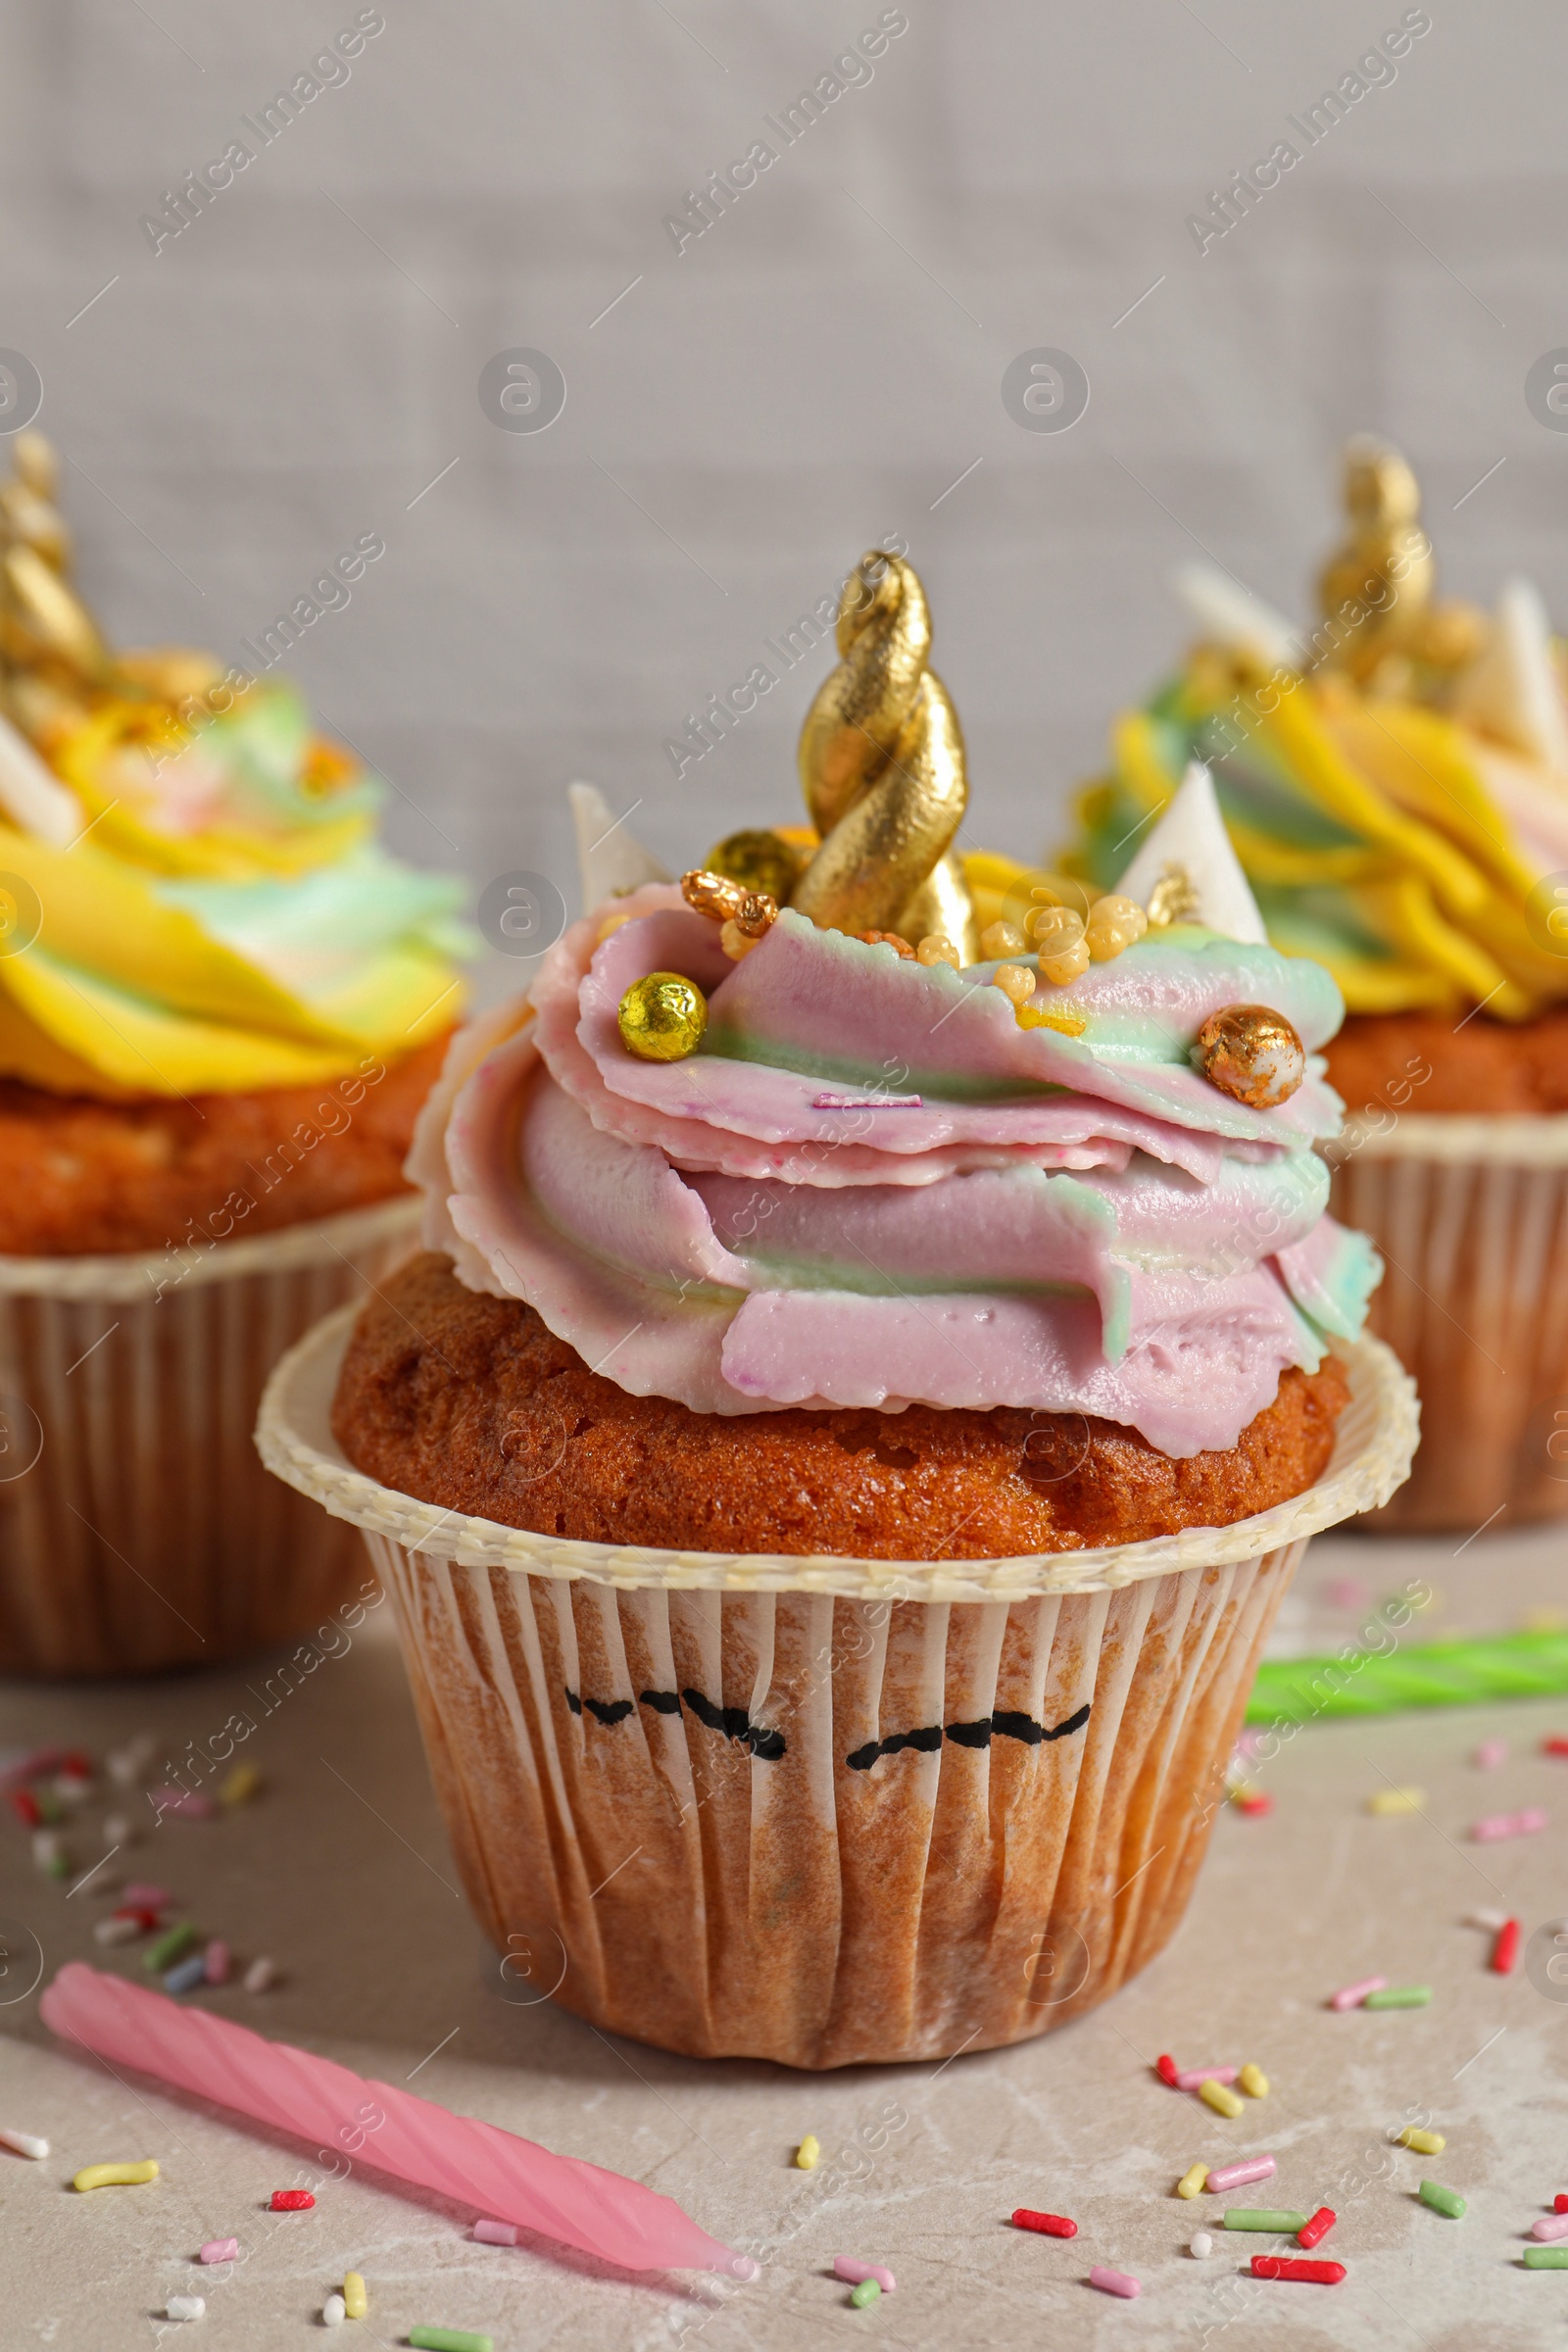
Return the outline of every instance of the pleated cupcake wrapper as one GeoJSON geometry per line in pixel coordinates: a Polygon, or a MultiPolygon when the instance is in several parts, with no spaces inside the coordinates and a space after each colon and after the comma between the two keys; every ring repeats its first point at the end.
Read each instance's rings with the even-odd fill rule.
{"type": "Polygon", "coordinates": [[[426,1748],[468,1898],[496,1948],[495,1995],[519,2007],[552,1996],[603,2028],[695,2055],[751,2055],[808,2068],[950,2055],[1037,2035],[1103,1997],[1159,1950],[1179,1920],[1202,1853],[1263,1639],[1310,1532],[1386,1495],[1407,1468],[1416,1434],[1410,1383],[1375,1343],[1348,1350],[1352,1391],[1329,1470],[1308,1494],[1237,1527],[1102,1550],[992,1562],[906,1563],[685,1553],[566,1543],[422,1505],[352,1470],[331,1439],[327,1418],[349,1320],[337,1315],[291,1353],[269,1386],[257,1437],[273,1469],[362,1527],[395,1607],[426,1748]]]}
{"type": "Polygon", "coordinates": [[[278,1355],[327,1310],[353,1298],[414,1239],[418,1201],[405,1198],[212,1249],[61,1258],[0,1257],[0,1672],[59,1676],[134,1673],[215,1662],[313,1630],[366,1580],[366,1563],[351,1535],[267,1477],[255,1455],[251,1430],[266,1380],[278,1355]]]}
{"type": "Polygon", "coordinates": [[[1568,1117],[1484,1118],[1406,1116],[1384,1132],[1352,1120],[1336,1159],[1331,1206],[1336,1217],[1368,1233],[1386,1259],[1386,1275],[1371,1303],[1370,1323],[1415,1377],[1422,1403],[1424,1441],[1410,1479],[1372,1523],[1395,1532],[1446,1528],[1465,1533],[1568,1515],[1568,1117]]]}

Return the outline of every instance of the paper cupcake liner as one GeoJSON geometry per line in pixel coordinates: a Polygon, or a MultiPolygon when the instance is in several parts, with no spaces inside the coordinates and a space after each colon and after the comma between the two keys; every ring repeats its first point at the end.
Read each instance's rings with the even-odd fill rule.
{"type": "Polygon", "coordinates": [[[311,1630],[365,1579],[364,1559],[351,1535],[267,1477],[250,1437],[264,1384],[279,1353],[330,1308],[354,1298],[414,1237],[419,1202],[402,1195],[387,1202],[209,1249],[60,1258],[0,1257],[0,1673],[72,1676],[148,1672],[220,1661],[311,1630]]]}
{"type": "Polygon", "coordinates": [[[1410,1382],[1375,1342],[1348,1350],[1352,1391],[1329,1470],[1309,1493],[1237,1526],[1107,1549],[989,1562],[908,1563],[670,1552],[566,1543],[422,1505],[351,1469],[329,1434],[328,1409],[351,1318],[337,1315],[291,1353],[268,1387],[257,1441],[276,1473],[363,1528],[395,1608],[427,1753],[468,1898],[498,1952],[495,1990],[519,2006],[551,1996],[600,2027],[696,2056],[746,2055],[808,2068],[942,2056],[1035,2036],[1102,1999],[1156,1953],[1178,1923],[1203,1850],[1263,1639],[1310,1532],[1387,1495],[1407,1468],[1417,1429],[1410,1382]]]}
{"type": "Polygon", "coordinates": [[[1394,1532],[1446,1529],[1466,1532],[1568,1515],[1568,1117],[1480,1119],[1430,1115],[1404,1118],[1381,1134],[1353,1121],[1336,1156],[1331,1207],[1336,1217],[1368,1233],[1386,1260],[1386,1276],[1371,1301],[1370,1323],[1415,1377],[1422,1402],[1423,1444],[1408,1482],[1369,1524],[1394,1532]]]}

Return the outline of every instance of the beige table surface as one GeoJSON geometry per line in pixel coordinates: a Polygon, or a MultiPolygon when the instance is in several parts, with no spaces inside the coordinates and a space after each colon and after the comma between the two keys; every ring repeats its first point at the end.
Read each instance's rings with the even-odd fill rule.
{"type": "MultiPolygon", "coordinates": [[[[1189,1916],[1161,1959],[1104,2008],[1033,2045],[922,2066],[801,2078],[758,2063],[696,2064],[604,2036],[548,2005],[514,2006],[462,1901],[423,1765],[387,1610],[270,1717],[247,1748],[267,1777],[255,1802],[209,1825],[168,1820],[74,1893],[37,1876],[22,1829],[0,1824],[0,1905],[10,1956],[0,1986],[0,2122],[50,2137],[46,2162],[0,2156],[1,2346],[110,2352],[158,2342],[170,2294],[206,2291],[206,2322],[162,2339],[260,2352],[318,2342],[322,2300],[350,2266],[367,2276],[372,2306],[359,2337],[393,2345],[416,2323],[489,2330],[499,2351],[827,2346],[1351,2346],[1357,2352],[1568,2345],[1568,2273],[1525,2273],[1518,2261],[1529,2225],[1568,2183],[1568,2005],[1485,1967],[1489,1937],[1461,1922],[1477,1904],[1509,1908],[1533,1931],[1568,1909],[1568,1765],[1541,1755],[1542,1736],[1568,1725],[1568,1698],[1310,1727],[1263,1774],[1276,1807],[1266,1819],[1223,1813],[1189,1916]],[[134,1948],[104,1954],[90,1933],[119,1873],[161,1879],[204,1929],[280,1963],[274,1990],[205,1994],[213,2009],[656,2185],[764,2267],[757,2284],[727,2291],[689,2276],[633,2278],[539,2246],[497,2250],[472,2241],[471,2215],[353,2172],[301,2217],[265,2211],[271,2189],[293,2182],[302,2152],[59,2051],[40,2023],[31,1978],[76,1956],[137,1974],[134,1948]],[[1223,2234],[1206,2264],[1185,2251],[1195,2229],[1237,2200],[1339,2209],[1329,2244],[1350,2273],[1337,2289],[1250,2282],[1249,2257],[1277,2241],[1223,2234]],[[1259,2061],[1274,2088],[1233,2124],[1158,2084],[1149,2069],[1162,2048],[1186,2064],[1259,2061]],[[1186,2167],[1266,2150],[1280,2160],[1274,2182],[1188,2205],[1171,2193],[1186,2167]],[[1335,2015],[1323,2006],[1334,1987],[1371,1971],[1435,1987],[1423,2012],[1335,2015]],[[163,2166],[156,2185],[77,2196],[68,2184],[80,2164],[149,2154],[163,2166]],[[862,2313],[829,2273],[838,2251],[891,2264],[899,2292],[862,2313]],[[1538,1802],[1552,1812],[1545,1834],[1487,1846],[1464,1836],[1477,1815],[1538,1802]],[[1072,2214],[1081,2233],[1065,2244],[1007,2227],[1019,2203],[1072,2214]],[[1448,2137],[1437,2160],[1390,2147],[1390,2133],[1423,2113],[1448,2137]],[[1426,1789],[1421,1814],[1373,1819],[1365,1799],[1392,1780],[1426,1789]],[[1413,2195],[1429,2171],[1469,2199],[1463,2222],[1441,2220],[1413,2195]],[[203,2240],[233,2233],[244,2251],[231,2276],[202,2274],[193,2257],[203,2240]],[[1116,2302],[1085,2284],[1095,2261],[1137,2274],[1142,2299],[1116,2302]],[[1509,1740],[1509,1761],[1484,1772],[1470,1758],[1486,1736],[1509,1740]],[[815,2175],[790,2163],[807,2131],[825,2151],[815,2175]]],[[[1374,1598],[1417,1573],[1437,1589],[1430,1631],[1512,1625],[1563,1596],[1563,1538],[1536,1533],[1457,1546],[1333,1539],[1310,1553],[1281,1635],[1288,1648],[1349,1630],[1356,1584],[1374,1598]]],[[[144,1729],[172,1755],[221,1724],[253,1671],[90,1690],[12,1686],[0,1692],[0,1745],[79,1741],[97,1753],[144,1729]]],[[[81,1871],[102,1853],[98,1800],[68,1838],[81,1871]]]]}

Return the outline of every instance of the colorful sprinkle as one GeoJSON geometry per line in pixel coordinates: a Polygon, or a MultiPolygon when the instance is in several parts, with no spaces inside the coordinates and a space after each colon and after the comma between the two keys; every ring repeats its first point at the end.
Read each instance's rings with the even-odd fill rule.
{"type": "Polygon", "coordinates": [[[1202,2082],[1199,2088],[1199,2097],[1215,2112],[1232,2120],[1244,2113],[1244,2101],[1220,2082],[1210,2079],[1202,2082]]]}
{"type": "Polygon", "coordinates": [[[1547,1827],[1548,1815],[1542,1808],[1525,1808],[1519,1811],[1485,1817],[1472,1825],[1470,1836],[1473,1841],[1491,1842],[1539,1832],[1547,1827]]]}
{"type": "Polygon", "coordinates": [[[136,1918],[118,1915],[101,1918],[94,1926],[94,1937],[101,1945],[110,1946],[133,1940],[144,1932],[136,1918]]]}
{"type": "Polygon", "coordinates": [[[299,2189],[273,2191],[270,2198],[270,2210],[277,2212],[301,2211],[314,2208],[316,2201],[312,2192],[299,2189]]]}
{"type": "Polygon", "coordinates": [[[1560,1756],[1568,1756],[1568,1737],[1553,1735],[1546,1738],[1543,1742],[1543,1752],[1547,1755],[1560,1756]]]}
{"type": "Polygon", "coordinates": [[[1184,2071],[1177,2076],[1176,2087],[1185,2092],[1200,2091],[1204,2082],[1214,2082],[1227,2085],[1237,2079],[1238,2070],[1234,2067],[1210,2067],[1184,2071]]]}
{"type": "Polygon", "coordinates": [[[849,2298],[850,2304],[856,2308],[864,2308],[880,2299],[882,2290],[877,2279],[868,2278],[854,2285],[849,2298]]]}
{"type": "Polygon", "coordinates": [[[1390,1986],[1368,1995],[1361,2006],[1369,2010],[1402,2009],[1424,2007],[1430,2003],[1432,1996],[1431,1987],[1422,1985],[1399,1987],[1390,1986]]]}
{"type": "Polygon", "coordinates": [[[230,1972],[231,1957],[228,1943],[220,1939],[213,1939],[207,1946],[203,1963],[205,1982],[211,1985],[220,1985],[227,1983],[230,1972]]]}
{"type": "Polygon", "coordinates": [[[1239,2078],[1240,2087],[1248,2095],[1255,2099],[1260,2099],[1268,2096],[1270,2085],[1267,2078],[1255,2064],[1250,2063],[1242,2068],[1239,2078]]]}
{"type": "Polygon", "coordinates": [[[1466,2200],[1456,2192],[1431,2180],[1422,2180],[1418,2192],[1419,2200],[1435,2211],[1448,2218],[1457,2220],[1465,2216],[1466,2200]]]}
{"type": "Polygon", "coordinates": [[[475,2222],[472,2234],[477,2241],[488,2244],[513,2246],[518,2242],[518,2230],[514,2224],[486,2218],[475,2222]]]}
{"type": "MultiPolygon", "coordinates": [[[[1506,1760],[1508,1752],[1507,1742],[1500,1739],[1492,1739],[1481,1743],[1474,1752],[1473,1762],[1479,1769],[1492,1769],[1500,1765],[1506,1760]]],[[[1554,1752],[1547,1741],[1546,1752],[1554,1752]]]]}
{"type": "Polygon", "coordinates": [[[368,2310],[368,2292],[363,2276],[356,2271],[350,2271],[344,2277],[342,2291],[347,2317],[356,2320],[366,2318],[368,2310]]]}
{"type": "Polygon", "coordinates": [[[488,2334],[424,2326],[410,2328],[407,2342],[416,2352],[493,2352],[493,2338],[488,2334]]]}
{"type": "Polygon", "coordinates": [[[235,1807],[248,1801],[259,1789],[262,1784],[262,1776],[253,1764],[247,1762],[236,1765],[220,1786],[218,1795],[221,1805],[235,1807]]]}
{"type": "Polygon", "coordinates": [[[172,2322],[195,2322],[204,2319],[206,2309],[205,2299],[199,2296],[172,2296],[166,2305],[166,2318],[172,2322]]]}
{"type": "Polygon", "coordinates": [[[342,2326],[347,2317],[345,2300],[341,2293],[333,2292],[326,2298],[321,2311],[322,2326],[333,2328],[342,2326]]]}
{"type": "Polygon", "coordinates": [[[167,1787],[160,1789],[147,1791],[157,1816],[170,1813],[197,1820],[212,1819],[218,1810],[214,1801],[203,1793],[167,1787]]]}
{"type": "Polygon", "coordinates": [[[1273,2176],[1277,2170],[1275,2158],[1270,2154],[1260,2156],[1209,2172],[1207,2181],[1208,2193],[1222,2193],[1232,2188],[1273,2176]]]}
{"type": "Polygon", "coordinates": [[[192,1989],[206,1980],[206,1961],[204,1953],[198,1952],[192,1954],[166,1973],[163,1979],[164,1989],[171,1994],[181,1994],[192,1989]]]}
{"type": "Polygon", "coordinates": [[[1283,2257],[1259,2255],[1251,2259],[1251,2274],[1259,2278],[1292,2280],[1335,2285],[1343,2281],[1347,2274],[1345,2266],[1335,2261],[1314,2262],[1283,2257]]]}
{"type": "Polygon", "coordinates": [[[874,2279],[883,2292],[891,2294],[897,2288],[894,2275],[884,2266],[863,2263],[854,2258],[837,2256],[834,2263],[835,2277],[848,2283],[857,2284],[868,2279],[874,2279]]]}
{"type": "Polygon", "coordinates": [[[1446,2139],[1443,2134],[1409,2126],[1397,2134],[1396,2142],[1419,2153],[1430,2154],[1442,2153],[1446,2146],[1446,2139]]]}
{"type": "Polygon", "coordinates": [[[145,2183],[158,2178],[160,2169],[155,2159],[138,2162],[102,2163],[81,2169],[74,2176],[73,2186],[79,2191],[87,2191],[110,2185],[145,2183]]]}
{"type": "Polygon", "coordinates": [[[149,1883],[131,1882],[121,1890],[121,1905],[126,1908],[159,1912],[170,1904],[172,1898],[170,1890],[161,1886],[149,1883]]]}
{"type": "Polygon", "coordinates": [[[239,2252],[239,2242],[235,2236],[208,2241],[200,2248],[198,2259],[205,2265],[214,2265],[237,2260],[239,2252]]]}
{"type": "Polygon", "coordinates": [[[1333,2210],[1325,2206],[1317,2210],[1302,2229],[1297,2234],[1297,2243],[1304,2249],[1314,2248],[1336,2225],[1337,2215],[1333,2210]]]}
{"type": "Polygon", "coordinates": [[[1467,1915],[1463,1924],[1485,1931],[1495,1933],[1506,1924],[1507,1915],[1504,1911],[1489,1908],[1481,1908],[1467,1915]]]}
{"type": "Polygon", "coordinates": [[[198,1940],[197,1931],[190,1922],[182,1922],[159,1936],[143,1954],[142,1964],[147,1973],[163,1973],[185,1955],[198,1940]]]}
{"type": "Polygon", "coordinates": [[[47,2138],[39,2137],[11,2128],[0,2128],[0,2144],[24,2157],[35,2160],[45,2159],[50,2154],[50,2144],[47,2138]]]}
{"type": "Polygon", "coordinates": [[[1234,1792],[1232,1799],[1235,1809],[1247,1817],[1252,1818],[1268,1816],[1274,1808],[1274,1798],[1269,1792],[1256,1789],[1245,1789],[1234,1792]]]}
{"type": "Polygon", "coordinates": [[[1342,1988],[1331,1997],[1329,2006],[1336,2011],[1343,2011],[1364,2004],[1370,1995],[1386,1988],[1388,1982],[1386,1977],[1372,1976],[1342,1988]]]}
{"type": "Polygon", "coordinates": [[[21,1821],[30,1830],[39,1829],[43,1823],[43,1813],[36,1797],[30,1789],[24,1788],[13,1790],[10,1795],[10,1802],[21,1821]]]}
{"type": "Polygon", "coordinates": [[[1195,2163],[1177,2183],[1176,2194],[1185,2199],[1195,2198],[1203,2191],[1208,2176],[1206,2167],[1200,2163],[1195,2163]]]}
{"type": "Polygon", "coordinates": [[[1568,2193],[1558,2192],[1554,2198],[1553,2211],[1558,2214],[1568,2213],[1568,2193]]]}
{"type": "Polygon", "coordinates": [[[1161,2053],[1156,2059],[1155,2070],[1161,2081],[1171,2087],[1177,2087],[1179,2079],[1174,2057],[1167,2053],[1161,2053]]]}
{"type": "Polygon", "coordinates": [[[1223,2217],[1224,2229],[1250,2231],[1262,2231],[1295,2235],[1307,2225],[1308,2218],[1305,2214],[1286,2209],[1261,2209],[1228,2208],[1223,2217]]]}
{"type": "Polygon", "coordinates": [[[1568,2269],[1568,2246],[1542,2245],[1532,2244],[1525,2247],[1523,2254],[1524,2267],[1535,2269],[1568,2269]]]}
{"type": "Polygon", "coordinates": [[[1366,1810],[1374,1816],[1391,1816],[1410,1814],[1419,1811],[1426,1801],[1425,1791],[1418,1788],[1392,1788],[1375,1791],[1366,1801],[1366,1810]]]}
{"type": "Polygon", "coordinates": [[[1207,2260],[1214,2254],[1215,2244],[1213,2236],[1207,2231],[1198,2231],[1190,2242],[1190,2250],[1193,2257],[1199,2260],[1207,2260]]]}
{"type": "Polygon", "coordinates": [[[1521,1922],[1516,1918],[1509,1918],[1498,1931],[1490,1959],[1490,1967],[1494,1973],[1511,1974],[1517,1964],[1522,1934],[1521,1922]]]}
{"type": "Polygon", "coordinates": [[[1070,2218],[1019,2208],[1012,2213],[1011,2220],[1015,2227],[1060,2238],[1071,2238],[1077,2234],[1078,2225],[1070,2218]]]}
{"type": "Polygon", "coordinates": [[[1131,2276],[1103,2266],[1094,2266],[1089,2275],[1089,2283],[1102,2291],[1129,2299],[1141,2295],[1141,2283],[1131,2276]]]}
{"type": "Polygon", "coordinates": [[[1568,2214],[1554,2214],[1539,2218],[1533,2226],[1531,2233],[1533,2239],[1544,2242],[1551,2242],[1568,2237],[1568,2214]]]}
{"type": "Polygon", "coordinates": [[[796,2168],[808,2171],[816,2168],[820,2160],[820,2145],[816,2135],[808,2133],[804,2137],[797,2150],[794,2160],[796,2168]]]}
{"type": "Polygon", "coordinates": [[[256,1994],[269,1990],[276,1981],[277,1971],[275,1962],[269,1957],[263,1956],[255,1960],[246,1971],[243,1981],[245,1991],[256,1994]]]}

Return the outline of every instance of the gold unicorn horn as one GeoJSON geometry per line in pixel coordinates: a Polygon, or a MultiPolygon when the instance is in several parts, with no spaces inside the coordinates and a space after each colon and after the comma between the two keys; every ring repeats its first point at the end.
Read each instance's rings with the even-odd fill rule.
{"type": "Polygon", "coordinates": [[[1411,466],[1398,451],[1364,436],[1349,441],[1345,451],[1345,501],[1350,535],[1320,576],[1320,602],[1326,622],[1335,624],[1337,642],[1328,659],[1377,693],[1405,693],[1417,672],[1446,672],[1471,657],[1486,630],[1485,616],[1465,603],[1436,600],[1436,566],[1431,543],[1420,523],[1420,488],[1411,466]]]}
{"type": "Polygon", "coordinates": [[[103,638],[89,611],[69,582],[70,539],[55,503],[59,472],[53,448],[43,436],[29,430],[18,436],[12,452],[14,472],[0,487],[0,651],[20,669],[58,665],[76,682],[101,683],[111,663],[103,638]]]}
{"type": "Polygon", "coordinates": [[[863,557],[846,587],[836,628],[841,662],[819,690],[803,727],[799,750],[801,781],[821,843],[791,893],[791,905],[820,926],[850,932],[893,930],[914,943],[935,932],[953,939],[966,964],[979,958],[974,908],[960,865],[951,851],[968,801],[964,747],[956,711],[944,685],[929,665],[931,624],[924,590],[912,567],[899,557],[873,549],[863,557]]]}

